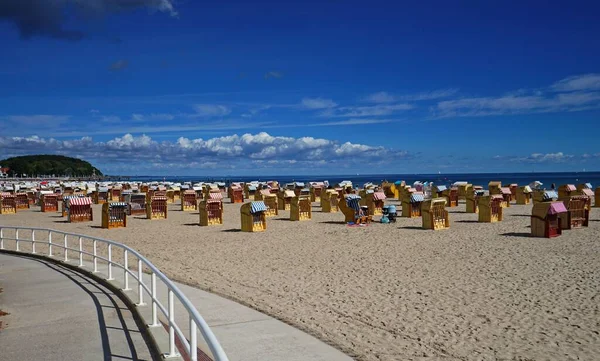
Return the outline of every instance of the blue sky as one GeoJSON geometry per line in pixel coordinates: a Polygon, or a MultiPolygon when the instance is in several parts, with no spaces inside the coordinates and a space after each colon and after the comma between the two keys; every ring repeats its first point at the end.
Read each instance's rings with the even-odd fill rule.
{"type": "Polygon", "coordinates": [[[597,20],[600,3],[572,2],[552,5],[541,1],[514,2],[444,1],[415,4],[351,1],[256,2],[236,1],[215,2],[158,0],[21,1],[0,0],[0,158],[22,154],[50,153],[76,156],[91,161],[106,173],[170,175],[236,174],[243,175],[536,171],[600,170],[599,132],[600,110],[600,24],[597,20]]]}

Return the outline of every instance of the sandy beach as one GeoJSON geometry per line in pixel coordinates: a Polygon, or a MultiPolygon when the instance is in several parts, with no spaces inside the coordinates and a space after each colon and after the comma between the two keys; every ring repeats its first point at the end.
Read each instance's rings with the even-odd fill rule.
{"type": "Polygon", "coordinates": [[[465,214],[463,200],[458,208],[449,208],[452,228],[442,231],[421,230],[421,219],[399,218],[396,224],[372,224],[367,227],[346,227],[341,213],[322,213],[314,202],[312,221],[289,222],[289,211],[280,211],[279,216],[268,219],[268,230],[262,233],[240,233],[240,205],[226,203],[224,226],[198,227],[198,212],[180,212],[178,204],[171,204],[168,220],[149,221],[143,216],[128,217],[128,228],[108,230],[100,229],[101,207],[94,204],[95,222],[70,224],[57,213],[43,213],[36,207],[10,215],[0,215],[0,225],[44,227],[116,240],[137,249],[173,279],[223,295],[281,319],[334,345],[359,360],[595,360],[600,353],[600,209],[593,209],[589,227],[565,232],[555,239],[529,238],[531,205],[506,208],[503,222],[490,224],[478,223],[476,214],[465,214]]]}

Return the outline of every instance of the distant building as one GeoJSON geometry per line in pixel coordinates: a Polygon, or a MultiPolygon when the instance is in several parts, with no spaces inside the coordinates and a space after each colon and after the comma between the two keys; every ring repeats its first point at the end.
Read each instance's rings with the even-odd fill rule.
{"type": "Polygon", "coordinates": [[[8,177],[8,173],[10,170],[10,168],[0,166],[0,178],[4,178],[8,177]]]}

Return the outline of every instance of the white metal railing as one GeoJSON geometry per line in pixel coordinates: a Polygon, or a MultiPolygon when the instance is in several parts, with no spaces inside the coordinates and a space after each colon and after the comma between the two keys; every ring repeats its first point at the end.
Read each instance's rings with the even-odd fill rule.
{"type": "Polygon", "coordinates": [[[169,345],[169,352],[166,357],[179,357],[176,346],[175,335],[179,337],[190,360],[197,361],[197,330],[199,330],[212,354],[214,361],[229,361],[219,342],[206,322],[189,300],[170,279],[165,276],[156,266],[135,250],[123,244],[113,241],[95,237],[42,228],[4,226],[0,225],[0,250],[5,250],[5,241],[15,241],[15,251],[25,253],[21,249],[21,243],[31,244],[31,253],[40,255],[35,245],[44,245],[47,249],[47,255],[43,255],[55,259],[53,253],[54,248],[62,249],[64,263],[69,261],[70,251],[78,254],[78,267],[84,267],[84,256],[91,258],[93,263],[93,272],[98,273],[98,261],[105,262],[108,269],[108,280],[113,280],[113,265],[124,270],[123,275],[124,291],[129,291],[129,279],[130,275],[138,284],[138,307],[145,306],[144,299],[144,293],[150,294],[151,302],[152,319],[149,327],[161,326],[158,322],[158,310],[168,319],[169,345]],[[189,341],[179,325],[175,321],[175,297],[179,301],[189,316],[189,341]],[[164,283],[168,291],[168,297],[167,308],[158,299],[156,283],[157,278],[164,283]],[[113,246],[122,250],[122,264],[116,261],[113,256],[113,246]],[[151,277],[150,288],[143,280],[143,267],[149,269],[151,277]],[[131,270],[129,264],[129,257],[137,259],[137,273],[131,270]],[[99,244],[106,245],[106,257],[99,254],[99,244]],[[48,235],[44,240],[35,239],[40,233],[48,235]],[[7,230],[14,230],[14,237],[6,237],[7,230]],[[91,242],[92,252],[86,251],[84,246],[91,242]],[[76,239],[76,249],[68,241],[76,239]],[[55,236],[59,237],[58,243],[55,236]]]}

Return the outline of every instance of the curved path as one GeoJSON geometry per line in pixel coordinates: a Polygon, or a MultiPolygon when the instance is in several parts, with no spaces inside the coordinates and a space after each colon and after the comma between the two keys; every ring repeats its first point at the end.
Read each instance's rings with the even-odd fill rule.
{"type": "MultiPolygon", "coordinates": [[[[11,314],[0,319],[6,324],[5,330],[0,333],[0,347],[3,359],[118,360],[147,360],[159,358],[149,345],[145,327],[138,328],[129,309],[111,291],[83,273],[53,262],[0,252],[0,287],[5,289],[0,295],[0,308],[11,314]]],[[[177,287],[186,295],[202,315],[217,337],[231,361],[298,361],[302,360],[329,361],[349,361],[353,359],[338,350],[307,334],[271,317],[234,302],[201,290],[177,283],[177,287]]],[[[150,319],[148,306],[137,309],[146,320],[150,319]]],[[[113,270],[115,279],[121,279],[123,271],[113,270]]],[[[159,295],[166,292],[159,283],[157,291],[159,295]]],[[[188,316],[175,313],[175,318],[180,319],[188,316]]],[[[134,300],[136,295],[127,295],[134,300]]]]}
{"type": "Polygon", "coordinates": [[[119,298],[103,285],[88,277],[65,266],[51,262],[27,257],[0,253],[0,287],[4,290],[0,295],[0,309],[10,314],[2,317],[4,328],[0,333],[1,360],[153,360],[151,350],[144,338],[146,331],[138,328],[131,312],[119,298]]]}

